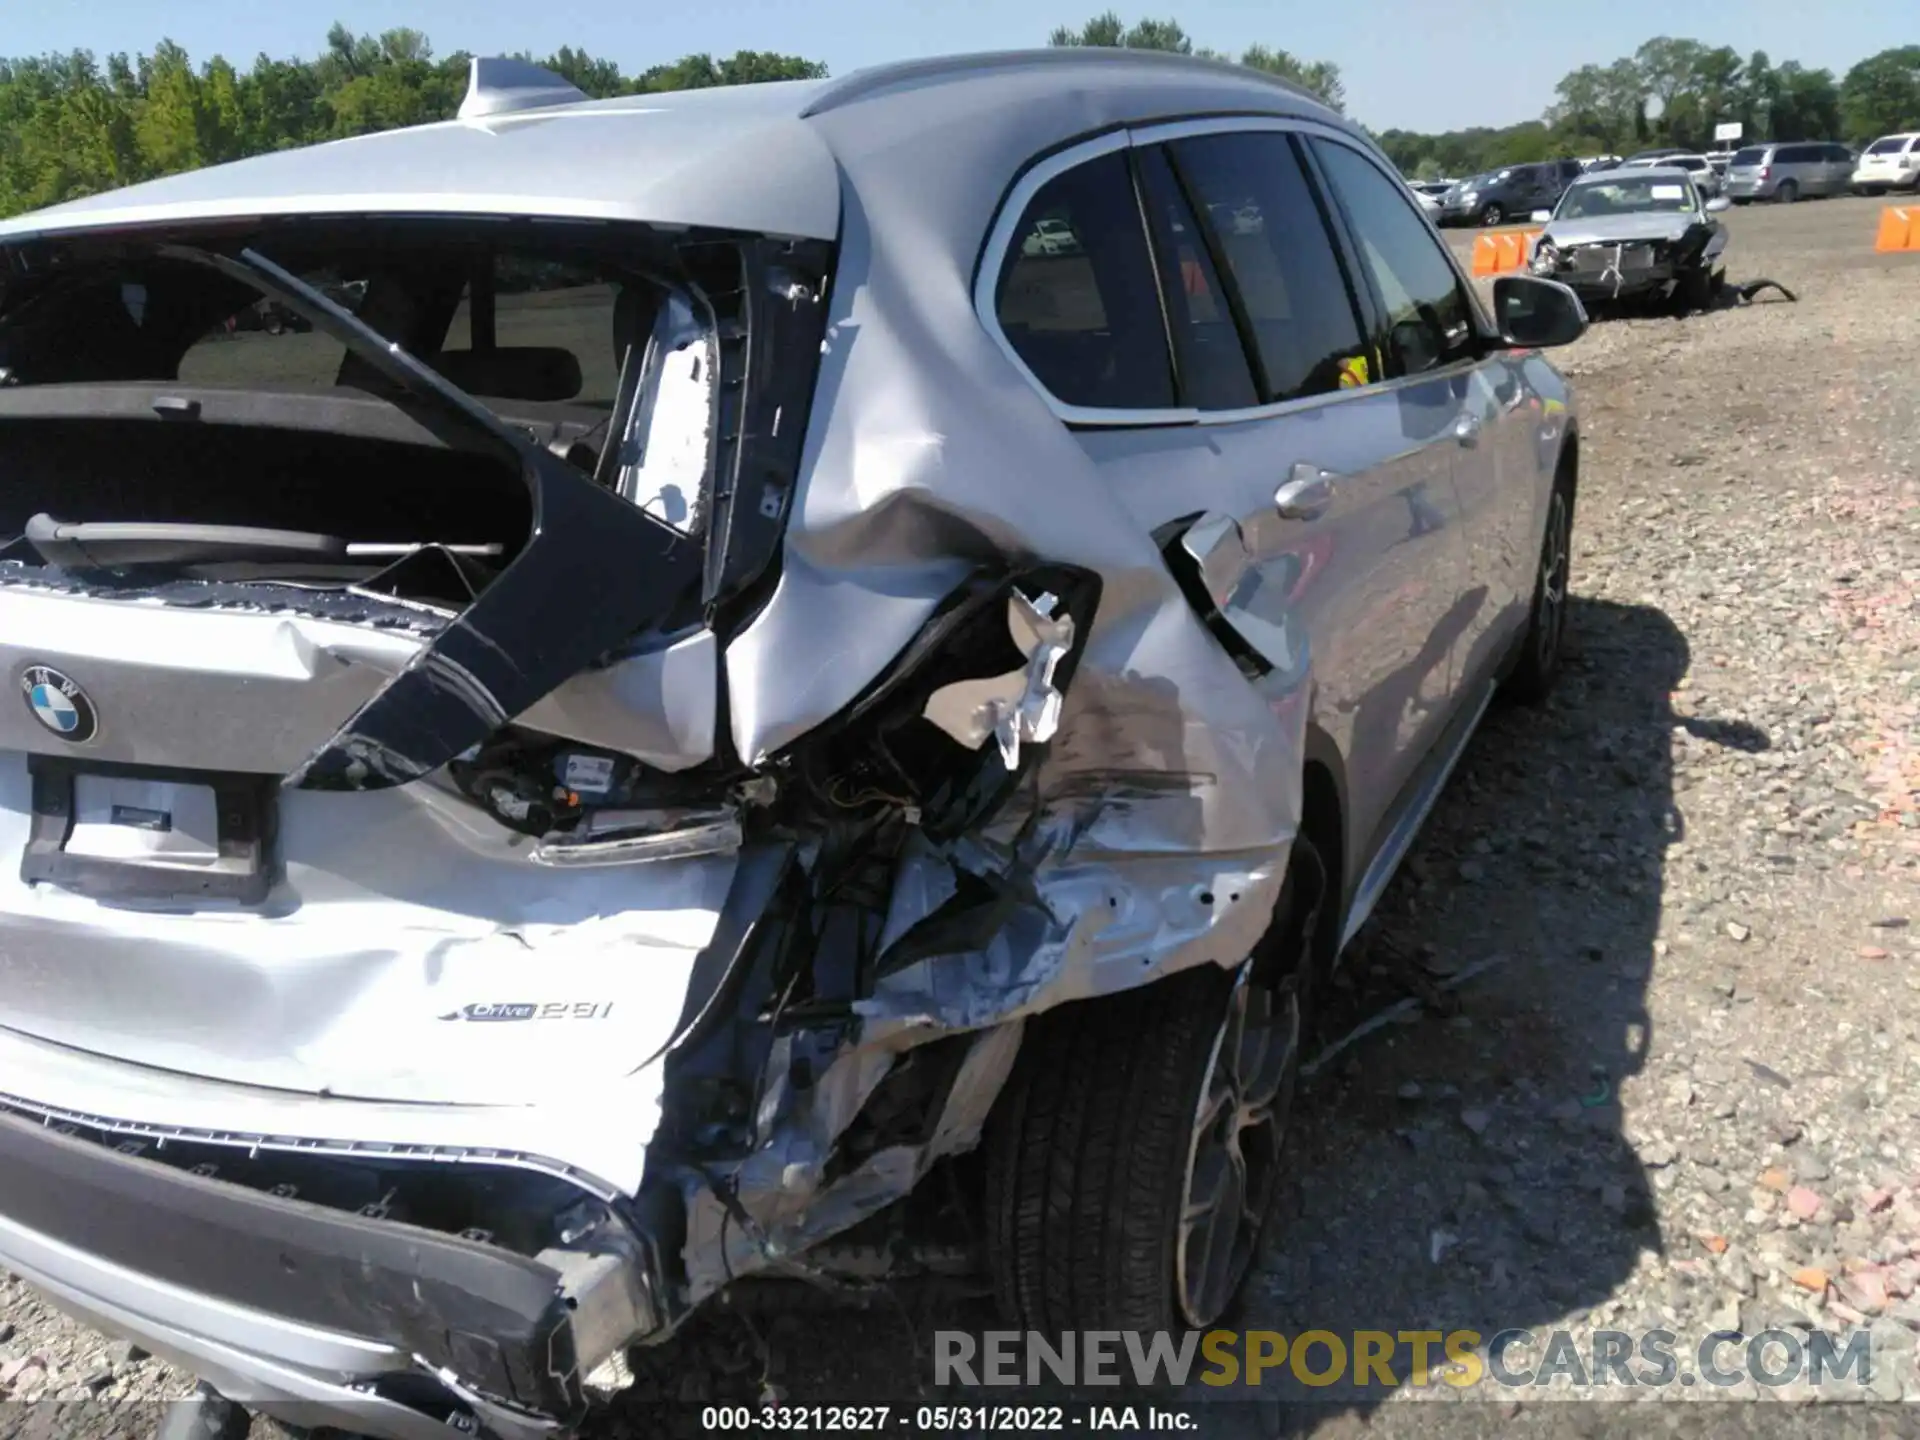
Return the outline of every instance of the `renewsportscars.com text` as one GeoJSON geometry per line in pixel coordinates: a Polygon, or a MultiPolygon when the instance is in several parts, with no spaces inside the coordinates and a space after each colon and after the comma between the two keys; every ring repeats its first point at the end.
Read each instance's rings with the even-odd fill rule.
{"type": "Polygon", "coordinates": [[[1875,1363],[1869,1330],[1810,1333],[1774,1329],[1751,1336],[1722,1330],[1687,1343],[1673,1331],[1594,1331],[1582,1341],[1567,1331],[1504,1330],[1488,1336],[1473,1330],[1334,1331],[1317,1329],[1298,1332],[1216,1330],[1205,1333],[1091,1331],[1053,1335],[1019,1331],[935,1332],[933,1379],[938,1386],[1183,1386],[1193,1381],[1209,1386],[1422,1387],[1437,1382],[1463,1390],[1478,1386],[1536,1389],[1553,1385],[1644,1387],[1735,1386],[1745,1379],[1770,1388],[1798,1382],[1864,1391],[1873,1381],[1875,1363]]]}

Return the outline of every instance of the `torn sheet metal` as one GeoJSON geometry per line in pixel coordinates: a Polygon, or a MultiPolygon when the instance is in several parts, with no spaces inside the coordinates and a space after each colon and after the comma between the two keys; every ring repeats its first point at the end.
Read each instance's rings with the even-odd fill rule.
{"type": "Polygon", "coordinates": [[[1063,696],[1054,683],[1057,670],[1074,646],[1075,623],[1071,614],[1055,614],[1059,601],[1050,593],[1031,599],[1016,590],[1008,601],[1008,629],[1014,646],[1026,659],[1026,666],[998,677],[955,682],[937,690],[925,705],[924,717],[961,745],[976,750],[992,738],[1007,771],[1017,769],[1022,743],[1046,744],[1057,731],[1063,696]]]}
{"type": "Polygon", "coordinates": [[[973,1148],[1017,1057],[1024,1026],[1018,1019],[980,1034],[971,1044],[925,1147],[894,1146],[877,1152],[825,1187],[820,1183],[832,1143],[820,1144],[819,1129],[837,1134],[854,1116],[892,1061],[884,1049],[844,1057],[833,1069],[846,1072],[845,1080],[829,1071],[835,1099],[812,1115],[815,1126],[791,1128],[728,1179],[729,1193],[725,1199],[711,1186],[695,1185],[686,1193],[689,1300],[697,1304],[733,1279],[795,1265],[805,1274],[804,1251],[886,1208],[913,1189],[936,1161],[973,1148]]]}
{"type": "MultiPolygon", "coordinates": [[[[1001,746],[1001,764],[1045,743],[1032,794],[1016,795],[999,821],[944,848],[922,837],[910,843],[895,872],[873,991],[854,1002],[857,1026],[810,1088],[796,1092],[773,1063],[758,1147],[746,1161],[688,1181],[684,1262],[693,1301],[740,1275],[776,1266],[907,1194],[941,1146],[969,1143],[1011,1068],[1021,1020],[1059,1004],[1142,985],[1196,964],[1238,965],[1269,927],[1298,821],[1310,672],[1303,634],[1259,688],[1207,632],[1147,532],[1114,502],[1096,453],[1057,420],[993,346],[967,301],[978,236],[947,213],[951,201],[894,169],[882,147],[848,137],[876,173],[871,212],[849,201],[815,410],[833,418],[810,438],[778,588],[726,650],[734,746],[750,761],[780,753],[845,708],[890,664],[957,583],[957,565],[1054,563],[1094,571],[1103,586],[1094,617],[1048,613],[1033,595],[1009,618],[1026,668],[936,690],[924,713],[960,744],[1001,746]],[[825,1162],[902,1052],[949,1036],[974,1034],[965,1081],[949,1095],[950,1137],[925,1151],[881,1150],[824,1184],[825,1162]],[[1074,676],[1056,704],[1048,670],[1054,645],[1078,646],[1074,676]],[[917,243],[875,243],[882,231],[917,243]]],[[[1277,594],[1271,624],[1293,635],[1277,594]]]]}

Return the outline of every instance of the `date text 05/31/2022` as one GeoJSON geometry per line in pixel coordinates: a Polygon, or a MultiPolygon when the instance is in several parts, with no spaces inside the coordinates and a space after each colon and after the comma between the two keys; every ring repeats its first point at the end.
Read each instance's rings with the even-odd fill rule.
{"type": "Polygon", "coordinates": [[[767,1406],[727,1405],[702,1407],[701,1429],[712,1432],[910,1431],[932,1433],[993,1431],[1013,1432],[1122,1431],[1151,1430],[1181,1432],[1196,1430],[1198,1421],[1184,1410],[1154,1407],[979,1404],[918,1406],[858,1405],[767,1406]]]}

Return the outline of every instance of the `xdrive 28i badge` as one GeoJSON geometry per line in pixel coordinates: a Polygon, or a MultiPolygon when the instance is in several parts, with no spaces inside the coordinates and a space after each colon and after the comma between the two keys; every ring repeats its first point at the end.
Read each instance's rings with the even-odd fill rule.
{"type": "Polygon", "coordinates": [[[65,674],[44,665],[30,665],[22,671],[19,683],[28,708],[41,725],[64,740],[77,744],[88,742],[97,733],[98,717],[90,698],[78,684],[65,674]]]}

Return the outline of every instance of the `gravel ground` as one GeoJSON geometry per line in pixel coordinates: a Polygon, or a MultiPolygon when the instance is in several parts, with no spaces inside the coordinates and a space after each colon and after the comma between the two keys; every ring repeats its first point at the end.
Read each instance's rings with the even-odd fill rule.
{"type": "MultiPolygon", "coordinates": [[[[1682,1352],[1713,1329],[1872,1325],[1876,1395],[1920,1399],[1913,1357],[1920,1316],[1920,388],[1920,257],[1872,254],[1878,202],[1843,200],[1731,212],[1731,277],[1779,279],[1800,294],[1694,317],[1603,322],[1559,359],[1577,387],[1584,437],[1569,672],[1547,711],[1490,717],[1327,1008],[1324,1036],[1334,1037],[1403,996],[1408,957],[1433,977],[1495,962],[1453,992],[1358,1041],[1315,1075],[1296,1124],[1298,1165],[1238,1324],[1280,1330],[1671,1329],[1682,1352]]],[[[910,1394],[927,1378],[932,1329],[991,1325],[979,1303],[905,1292],[872,1302],[715,1314],[658,1357],[601,1429],[639,1432],[646,1399],[841,1402],[910,1394]]],[[[56,1316],[15,1283],[0,1284],[0,1395],[145,1401],[184,1392],[183,1378],[56,1316]]],[[[1376,1392],[1314,1407],[1297,1426],[1332,1433],[1416,1413],[1376,1392]]],[[[1726,1390],[1639,1389],[1640,1398],[1770,1397],[1750,1381],[1726,1390]]],[[[152,1411],[114,1408],[131,1434],[152,1411]]],[[[0,1431],[48,1407],[10,1407],[0,1431]]]]}

